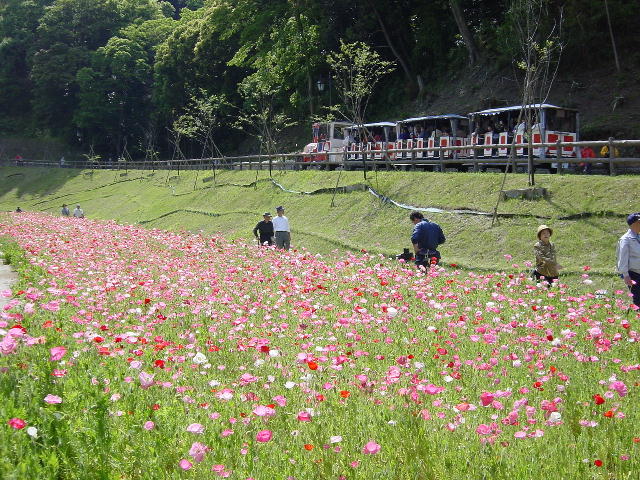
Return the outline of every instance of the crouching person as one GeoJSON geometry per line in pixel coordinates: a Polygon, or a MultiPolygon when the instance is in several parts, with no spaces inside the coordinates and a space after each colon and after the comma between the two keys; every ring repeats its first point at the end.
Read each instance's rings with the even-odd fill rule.
{"type": "Polygon", "coordinates": [[[431,222],[425,219],[422,213],[416,211],[412,211],[409,217],[414,225],[411,241],[413,245],[415,254],[415,262],[417,267],[423,266],[426,270],[433,264],[438,264],[441,257],[437,247],[445,242],[445,236],[441,228],[437,223],[431,222]]]}

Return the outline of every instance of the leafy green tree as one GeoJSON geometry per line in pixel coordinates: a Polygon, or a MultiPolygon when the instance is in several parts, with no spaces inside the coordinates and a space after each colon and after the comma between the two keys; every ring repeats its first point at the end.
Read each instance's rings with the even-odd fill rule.
{"type": "Polygon", "coordinates": [[[74,114],[74,125],[97,145],[110,148],[115,155],[121,155],[124,145],[140,145],[146,131],[154,130],[150,124],[154,121],[152,96],[153,88],[153,69],[156,47],[169,35],[175,22],[169,18],[162,18],[128,26],[122,29],[119,36],[111,38],[104,47],[100,47],[92,56],[91,66],[80,69],[75,77],[79,87],[78,104],[74,114]]]}
{"type": "Polygon", "coordinates": [[[32,58],[31,78],[34,86],[34,112],[39,123],[53,133],[71,137],[75,133],[73,127],[73,117],[78,101],[78,86],[75,75],[81,68],[90,66],[92,53],[107,43],[113,34],[125,26],[162,16],[161,5],[150,0],[56,0],[46,11],[40,20],[35,39],[36,51],[32,58]]]}
{"type": "Polygon", "coordinates": [[[54,0],[3,0],[0,4],[0,110],[3,114],[0,118],[0,132],[5,131],[15,132],[17,128],[24,128],[28,125],[31,112],[31,90],[29,56],[35,37],[34,33],[38,25],[38,21],[45,9],[54,0]]]}

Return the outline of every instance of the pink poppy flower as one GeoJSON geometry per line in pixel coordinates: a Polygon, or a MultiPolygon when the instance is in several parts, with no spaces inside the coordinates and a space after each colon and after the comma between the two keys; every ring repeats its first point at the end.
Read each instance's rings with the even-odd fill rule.
{"type": "Polygon", "coordinates": [[[146,389],[148,388],[154,384],[154,376],[153,374],[149,374],[145,372],[140,372],[139,377],[140,384],[141,388],[146,389]]]}
{"type": "Polygon", "coordinates": [[[374,441],[368,441],[364,446],[362,450],[363,455],[364,454],[376,454],[380,452],[381,448],[381,446],[374,441]]]}
{"type": "Polygon", "coordinates": [[[52,404],[58,404],[62,403],[62,398],[58,396],[50,394],[48,394],[44,399],[45,403],[52,404]]]}
{"type": "Polygon", "coordinates": [[[185,471],[191,469],[193,465],[191,462],[185,459],[181,459],[179,462],[179,466],[185,471]]]}
{"type": "Polygon", "coordinates": [[[187,425],[186,431],[192,433],[199,434],[203,434],[205,429],[206,428],[202,425],[198,423],[193,423],[188,426],[187,425]]]}
{"type": "Polygon", "coordinates": [[[267,417],[267,418],[272,416],[276,413],[274,409],[267,406],[258,405],[253,411],[253,412],[256,416],[263,417],[267,417]]]}
{"type": "Polygon", "coordinates": [[[22,429],[26,426],[26,422],[22,419],[18,418],[12,418],[7,422],[10,427],[11,427],[18,430],[22,429]]]}
{"type": "Polygon", "coordinates": [[[304,422],[310,422],[311,420],[311,414],[305,411],[302,411],[298,413],[297,418],[299,421],[304,422]]]}
{"type": "Polygon", "coordinates": [[[269,442],[272,438],[273,435],[271,430],[260,430],[256,435],[256,440],[259,442],[264,443],[269,442]]]}
{"type": "Polygon", "coordinates": [[[154,429],[155,425],[156,424],[152,421],[148,421],[144,423],[143,427],[144,429],[149,431],[153,429],[154,429]]]}
{"type": "Polygon", "coordinates": [[[621,397],[625,397],[628,393],[628,388],[624,382],[620,381],[613,381],[609,386],[610,390],[615,390],[619,395],[621,397]]]}
{"type": "Polygon", "coordinates": [[[482,406],[486,406],[490,405],[493,401],[495,397],[493,393],[488,392],[484,392],[480,395],[480,399],[482,406]]]}
{"type": "Polygon", "coordinates": [[[194,442],[191,447],[189,451],[189,455],[193,458],[195,462],[199,463],[203,461],[205,455],[209,449],[207,446],[199,442],[194,442]]]}
{"type": "Polygon", "coordinates": [[[64,346],[58,346],[50,349],[50,357],[49,361],[57,361],[61,360],[64,355],[66,354],[67,350],[64,346]]]}

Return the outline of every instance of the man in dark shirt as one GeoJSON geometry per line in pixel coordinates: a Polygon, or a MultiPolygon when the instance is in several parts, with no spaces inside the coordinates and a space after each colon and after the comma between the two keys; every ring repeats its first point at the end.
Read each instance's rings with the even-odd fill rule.
{"type": "Polygon", "coordinates": [[[269,212],[265,212],[263,216],[265,218],[257,224],[253,230],[254,236],[258,239],[261,245],[267,244],[268,245],[273,245],[274,231],[273,224],[271,220],[271,216],[269,212]]]}
{"type": "Polygon", "coordinates": [[[438,224],[425,220],[423,214],[417,211],[413,211],[410,215],[410,219],[414,225],[411,241],[413,245],[415,253],[415,262],[418,267],[421,265],[428,269],[431,264],[437,264],[441,257],[440,253],[437,249],[439,245],[445,243],[445,237],[441,228],[438,224]]]}

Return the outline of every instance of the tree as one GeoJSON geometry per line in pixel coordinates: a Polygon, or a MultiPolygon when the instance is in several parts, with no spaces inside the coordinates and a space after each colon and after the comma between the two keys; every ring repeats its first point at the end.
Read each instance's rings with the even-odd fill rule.
{"type": "Polygon", "coordinates": [[[40,124],[53,133],[74,137],[76,133],[72,126],[74,113],[78,104],[78,93],[77,72],[84,67],[90,67],[93,53],[99,48],[106,45],[113,34],[125,26],[154,18],[162,18],[161,5],[151,0],[57,0],[46,11],[40,20],[35,39],[36,50],[32,58],[31,78],[34,85],[34,111],[40,124]]]}
{"type": "Polygon", "coordinates": [[[275,103],[281,88],[277,81],[277,76],[273,75],[267,70],[261,70],[246,78],[239,87],[244,103],[236,125],[240,129],[250,132],[260,143],[260,149],[269,155],[269,175],[272,176],[272,156],[277,153],[281,134],[284,129],[294,124],[285,113],[276,111],[275,103]]]}
{"type": "MultiPolygon", "coordinates": [[[[327,60],[333,72],[334,78],[342,98],[343,105],[334,106],[334,111],[343,118],[358,126],[360,138],[364,138],[363,126],[368,105],[376,86],[383,76],[394,71],[395,67],[393,62],[382,60],[380,55],[363,42],[345,43],[341,41],[339,51],[329,54],[327,60]]],[[[364,174],[366,179],[366,164],[364,174]]],[[[363,164],[365,160],[363,155],[363,164]]]]}
{"type": "Polygon", "coordinates": [[[461,35],[468,53],[469,65],[475,65],[481,57],[476,43],[466,22],[464,14],[460,4],[459,0],[449,0],[450,7],[457,26],[461,35]]]}
{"type": "Polygon", "coordinates": [[[5,0],[0,3],[0,110],[3,114],[0,118],[0,131],[10,131],[15,132],[17,128],[25,128],[29,123],[31,112],[31,90],[29,58],[39,20],[45,9],[53,0],[5,0]]]}
{"type": "Polygon", "coordinates": [[[119,36],[112,37],[104,47],[100,47],[92,56],[91,66],[80,69],[75,77],[79,87],[78,96],[78,105],[74,112],[73,123],[85,136],[104,148],[109,148],[115,156],[121,155],[125,144],[139,145],[146,132],[153,129],[150,124],[154,121],[152,97],[153,87],[153,66],[155,58],[155,47],[170,33],[174,22],[169,18],[163,18],[129,26],[121,30],[119,36]]]}
{"type": "MultiPolygon", "coordinates": [[[[176,133],[175,137],[178,141],[177,148],[179,148],[179,137],[185,137],[194,140],[201,146],[200,159],[218,157],[222,154],[215,140],[214,132],[216,128],[220,126],[225,110],[229,105],[224,96],[208,95],[207,92],[201,90],[196,95],[192,95],[184,113],[177,118],[173,125],[173,129],[176,133]]],[[[216,173],[218,161],[214,159],[212,166],[215,184],[216,178],[216,173]]],[[[197,174],[195,181],[197,183],[197,174]]]]}

